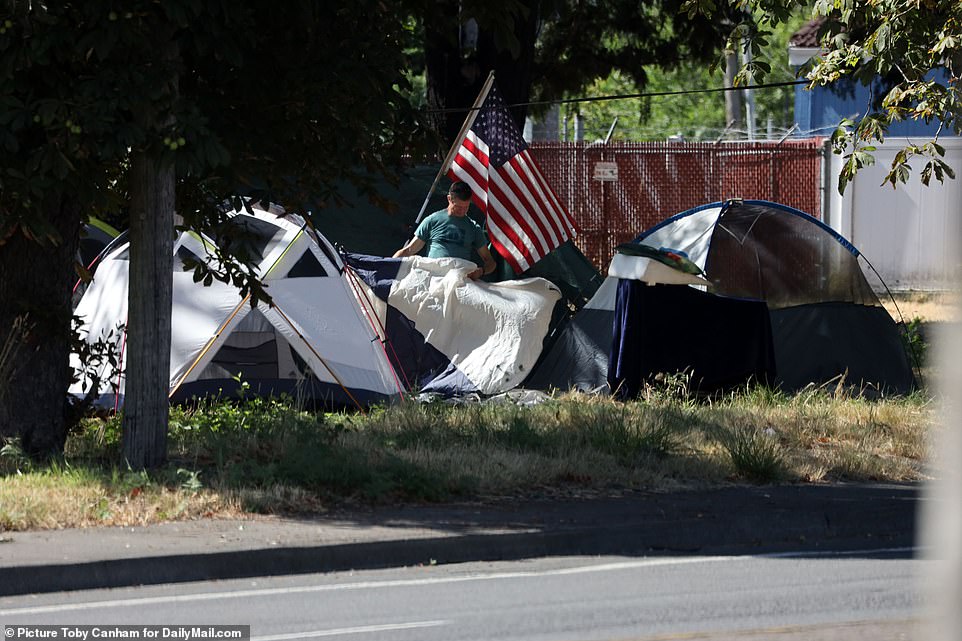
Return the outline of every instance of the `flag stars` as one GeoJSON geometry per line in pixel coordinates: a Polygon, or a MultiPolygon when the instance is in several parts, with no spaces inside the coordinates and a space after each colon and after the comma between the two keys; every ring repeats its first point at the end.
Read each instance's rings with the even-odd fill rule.
{"type": "Polygon", "coordinates": [[[497,89],[492,87],[461,146],[456,159],[449,169],[451,178],[468,181],[486,196],[479,205],[485,212],[490,239],[496,249],[514,269],[520,274],[557,246],[576,234],[571,218],[553,192],[527,151],[528,147],[497,89]]]}
{"type": "Polygon", "coordinates": [[[500,167],[511,158],[525,150],[527,146],[507,109],[506,104],[494,85],[488,95],[473,128],[475,132],[490,148],[490,161],[493,166],[500,167]]]}

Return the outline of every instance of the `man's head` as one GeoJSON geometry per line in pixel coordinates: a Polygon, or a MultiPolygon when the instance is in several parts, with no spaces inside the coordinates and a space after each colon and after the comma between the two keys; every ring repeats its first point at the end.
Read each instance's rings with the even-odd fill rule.
{"type": "Polygon", "coordinates": [[[471,187],[467,183],[460,181],[452,183],[447,193],[448,205],[447,210],[450,215],[457,216],[465,216],[469,208],[472,195],[471,187]]]}

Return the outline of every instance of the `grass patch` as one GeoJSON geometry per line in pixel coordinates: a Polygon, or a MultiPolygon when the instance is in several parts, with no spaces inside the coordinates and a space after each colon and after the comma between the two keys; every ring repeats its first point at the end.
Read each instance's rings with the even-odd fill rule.
{"type": "Polygon", "coordinates": [[[755,426],[739,426],[732,429],[722,430],[719,440],[728,454],[737,474],[749,480],[762,483],[778,481],[782,476],[785,468],[785,460],[781,450],[781,446],[775,436],[775,432],[770,428],[763,430],[755,426]]]}
{"type": "Polygon", "coordinates": [[[320,513],[335,504],[429,502],[525,495],[603,493],[635,489],[663,490],[744,482],[827,482],[837,480],[911,481],[923,478],[927,434],[934,419],[934,406],[926,396],[874,400],[815,390],[792,396],[758,388],[711,399],[695,399],[684,385],[669,384],[647,390],[640,400],[628,403],[570,393],[538,406],[421,404],[409,402],[363,414],[308,413],[287,402],[263,399],[171,410],[168,465],[148,473],[130,471],[120,465],[120,418],[87,421],[68,441],[64,459],[40,466],[25,458],[13,441],[0,450],[0,530],[12,530],[97,525],[130,525],[177,519],[236,516],[253,513],[320,513]]]}

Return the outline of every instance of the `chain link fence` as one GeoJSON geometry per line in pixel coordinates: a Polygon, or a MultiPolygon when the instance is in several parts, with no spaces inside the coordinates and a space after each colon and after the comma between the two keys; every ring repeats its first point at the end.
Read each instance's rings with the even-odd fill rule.
{"type": "Polygon", "coordinates": [[[642,231],[675,214],[700,205],[733,198],[768,200],[791,206],[818,218],[822,215],[822,183],[824,138],[775,142],[739,143],[678,143],[670,142],[626,143],[588,143],[534,142],[529,148],[549,182],[581,228],[577,243],[583,253],[604,273],[617,245],[632,240],[642,231]]]}

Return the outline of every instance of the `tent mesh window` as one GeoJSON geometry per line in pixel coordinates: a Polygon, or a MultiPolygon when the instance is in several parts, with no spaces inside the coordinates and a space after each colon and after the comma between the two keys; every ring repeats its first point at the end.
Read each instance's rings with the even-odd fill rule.
{"type": "Polygon", "coordinates": [[[181,271],[193,271],[193,268],[188,267],[188,261],[193,261],[199,263],[203,261],[190,250],[182,245],[177,250],[175,255],[177,259],[174,264],[175,269],[179,267],[181,271]]]}
{"type": "Polygon", "coordinates": [[[286,354],[286,350],[278,350],[279,341],[286,345],[284,338],[278,334],[275,328],[261,312],[255,309],[250,312],[229,335],[212,359],[198,377],[199,380],[231,378],[239,376],[243,379],[277,379],[283,366],[279,361],[278,354],[286,354]]]}
{"type": "Polygon", "coordinates": [[[236,215],[230,219],[229,224],[217,234],[215,239],[219,247],[234,252],[238,255],[254,262],[262,261],[273,241],[283,236],[283,229],[268,222],[246,215],[236,215]]]}
{"type": "Polygon", "coordinates": [[[285,277],[289,278],[324,277],[328,276],[322,265],[310,250],[306,250],[300,258],[291,268],[285,277]]]}
{"type": "Polygon", "coordinates": [[[879,301],[863,274],[856,255],[830,232],[808,218],[756,204],[734,203],[724,211],[714,230],[705,269],[709,279],[714,283],[713,293],[735,297],[765,300],[774,309],[814,303],[843,302],[879,306],[879,301]]]}
{"type": "Polygon", "coordinates": [[[85,266],[89,265],[96,259],[107,243],[100,238],[84,237],[80,241],[78,253],[81,263],[85,266]]]}

